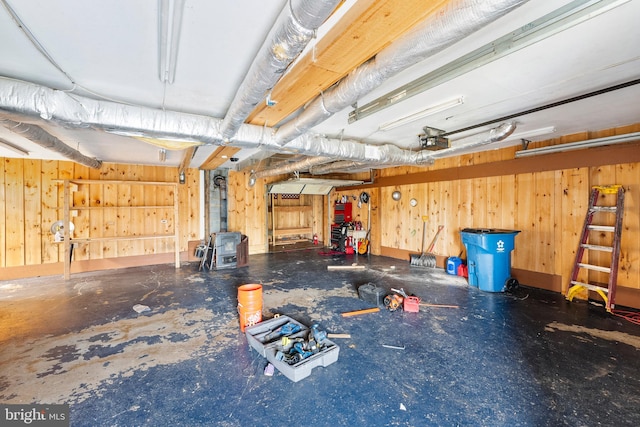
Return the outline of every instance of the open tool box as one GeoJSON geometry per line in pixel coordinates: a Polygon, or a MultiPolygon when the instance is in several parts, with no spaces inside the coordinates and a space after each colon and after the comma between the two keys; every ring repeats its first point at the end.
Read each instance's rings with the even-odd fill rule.
{"type": "Polygon", "coordinates": [[[275,368],[292,381],[297,382],[309,376],[313,368],[319,366],[325,367],[337,361],[339,353],[339,346],[324,337],[318,344],[318,351],[293,364],[282,358],[283,354],[288,354],[287,347],[282,345],[284,336],[291,342],[306,340],[310,333],[310,328],[286,316],[279,317],[264,321],[256,325],[246,328],[245,332],[249,345],[270,362],[275,368]]]}

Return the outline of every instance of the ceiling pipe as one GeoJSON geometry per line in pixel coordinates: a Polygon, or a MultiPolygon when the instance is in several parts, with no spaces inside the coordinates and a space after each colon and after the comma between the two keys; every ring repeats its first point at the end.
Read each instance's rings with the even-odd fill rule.
{"type": "Polygon", "coordinates": [[[300,54],[314,36],[316,30],[331,14],[341,0],[289,0],[264,43],[236,94],[221,125],[221,133],[224,141],[229,142],[247,117],[266,96],[296,57],[300,54]]]}
{"type": "Polygon", "coordinates": [[[309,169],[309,173],[313,175],[321,175],[328,174],[334,172],[344,172],[349,173],[350,170],[356,169],[364,167],[369,167],[361,162],[355,161],[337,161],[329,164],[325,164],[314,166],[309,169]]]}
{"type": "MultiPolygon", "coordinates": [[[[446,149],[435,151],[428,151],[424,150],[420,152],[424,159],[423,163],[432,164],[437,159],[454,156],[461,152],[473,148],[482,147],[492,143],[501,141],[509,137],[515,131],[516,127],[515,122],[509,122],[492,129],[488,133],[486,138],[446,149]]],[[[330,164],[324,164],[312,167],[309,171],[312,175],[319,175],[339,171],[349,172],[349,169],[374,168],[377,166],[401,166],[401,164],[393,164],[389,162],[373,162],[365,163],[357,161],[343,161],[334,162],[330,164]]]]}
{"type": "Polygon", "coordinates": [[[102,162],[94,158],[87,157],[78,151],[70,147],[54,136],[45,131],[41,128],[35,125],[16,122],[15,121],[0,117],[0,125],[14,133],[23,137],[45,148],[55,152],[77,163],[96,169],[100,169],[102,162]]]}
{"type": "Polygon", "coordinates": [[[312,167],[318,165],[332,161],[332,158],[322,157],[307,157],[307,158],[294,162],[283,161],[270,168],[251,173],[255,179],[300,171],[304,171],[308,170],[312,167]]]}
{"type": "MultiPolygon", "coordinates": [[[[19,116],[23,122],[37,122],[41,119],[57,123],[68,128],[91,128],[124,135],[197,142],[214,145],[224,145],[219,131],[222,120],[211,117],[116,103],[111,101],[97,100],[36,85],[0,77],[0,110],[15,116],[19,116]]],[[[273,128],[244,124],[238,129],[233,145],[239,147],[262,148],[281,153],[293,153],[314,156],[329,157],[335,160],[358,160],[364,162],[386,162],[394,164],[419,165],[427,161],[422,151],[416,152],[404,149],[391,144],[375,145],[347,139],[334,139],[308,132],[292,141],[284,148],[275,141],[273,128]]]]}
{"type": "Polygon", "coordinates": [[[335,85],[313,100],[306,109],[295,118],[283,125],[276,131],[275,138],[278,144],[283,146],[340,111],[351,106],[392,76],[450,46],[506,14],[529,0],[454,0],[410,31],[396,40],[370,60],[357,68],[335,85]]]}

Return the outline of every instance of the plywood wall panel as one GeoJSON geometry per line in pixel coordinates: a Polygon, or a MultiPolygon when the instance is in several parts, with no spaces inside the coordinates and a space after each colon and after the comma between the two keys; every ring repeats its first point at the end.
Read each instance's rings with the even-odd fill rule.
{"type": "MultiPolygon", "coordinates": [[[[139,208],[134,208],[130,210],[131,228],[130,232],[132,236],[139,236],[144,234],[146,217],[145,214],[145,209],[139,208]]],[[[145,191],[153,191],[152,187],[148,188],[142,185],[131,185],[130,202],[129,202],[131,206],[144,206],[144,195],[145,191]]],[[[144,167],[141,165],[129,165],[126,179],[134,181],[138,180],[139,181],[144,179],[144,167]]],[[[138,254],[144,253],[144,240],[134,240],[129,243],[131,243],[131,253],[138,254]]]]}
{"type": "Polygon", "coordinates": [[[515,217],[516,203],[518,194],[518,190],[515,184],[515,176],[513,175],[499,177],[500,181],[499,206],[500,211],[499,215],[501,218],[499,227],[505,229],[516,229],[515,222],[515,217]]]}
{"type": "MultiPolygon", "coordinates": [[[[585,216],[587,211],[589,198],[589,168],[579,168],[577,169],[569,169],[561,171],[559,187],[556,193],[559,199],[560,211],[559,219],[561,224],[561,232],[557,244],[560,248],[561,268],[555,272],[562,276],[562,291],[566,292],[569,287],[570,277],[575,260],[585,216]]],[[[587,272],[581,270],[577,281],[587,282],[588,278],[587,272]]]]}
{"type": "Polygon", "coordinates": [[[50,231],[52,224],[62,218],[62,210],[58,210],[58,183],[55,181],[58,176],[58,161],[50,160],[42,160],[41,165],[42,176],[41,179],[41,187],[40,191],[41,195],[42,229],[43,233],[41,237],[42,257],[42,263],[51,263],[58,262],[58,253],[59,245],[53,242],[54,238],[50,231]]]}
{"type": "Polygon", "coordinates": [[[6,266],[6,197],[6,192],[5,165],[3,160],[0,167],[0,269],[6,266]]]}
{"type": "MultiPolygon", "coordinates": [[[[91,211],[81,209],[79,210],[73,210],[71,220],[75,227],[73,238],[88,238],[90,235],[91,223],[90,225],[91,211]]],[[[85,184],[79,184],[75,191],[71,192],[72,205],[84,208],[90,207],[90,186],[85,184]]],[[[80,244],[74,246],[73,255],[73,260],[89,260],[90,248],[89,244],[80,244]]],[[[73,174],[74,179],[89,179],[90,175],[90,168],[79,164],[73,164],[74,169],[73,174]]]]}
{"type": "Polygon", "coordinates": [[[473,221],[473,227],[480,228],[492,228],[488,221],[488,204],[487,206],[488,191],[487,178],[479,178],[472,180],[466,180],[471,181],[472,185],[471,197],[470,198],[469,203],[471,211],[470,211],[473,221]]]}
{"type": "MultiPolygon", "coordinates": [[[[104,220],[104,211],[103,207],[104,203],[104,185],[91,185],[89,188],[89,207],[91,207],[89,222],[89,230],[88,237],[90,238],[101,237],[102,235],[104,220]]],[[[86,245],[89,259],[99,259],[103,258],[103,242],[92,242],[86,245]]],[[[88,179],[99,180],[101,176],[101,171],[97,169],[89,169],[89,175],[88,179]]]]}
{"type": "Polygon", "coordinates": [[[42,263],[41,237],[42,233],[41,184],[41,162],[38,160],[28,159],[24,161],[24,202],[25,234],[24,238],[25,252],[25,265],[36,265],[42,263]]]}
{"type": "Polygon", "coordinates": [[[533,215],[534,235],[537,240],[534,246],[534,250],[537,267],[536,271],[548,273],[553,273],[555,264],[554,254],[556,222],[555,215],[555,200],[553,195],[555,191],[555,172],[543,172],[534,174],[535,188],[535,210],[533,215]]]}
{"type": "Polygon", "coordinates": [[[436,185],[436,200],[439,206],[429,224],[428,231],[428,243],[435,236],[438,226],[443,225],[444,229],[441,236],[442,240],[437,245],[439,253],[444,254],[452,247],[454,251],[462,246],[460,235],[461,221],[460,217],[469,213],[459,212],[457,208],[460,203],[460,192],[456,191],[458,187],[459,182],[439,182],[434,184],[436,185]]]}
{"type": "Polygon", "coordinates": [[[24,243],[25,233],[24,229],[25,225],[24,207],[24,193],[23,189],[24,183],[24,174],[23,162],[19,159],[6,159],[4,163],[5,183],[5,205],[12,208],[5,210],[5,231],[6,235],[5,252],[6,261],[5,264],[7,267],[24,265],[25,259],[25,247],[24,243]]]}
{"type": "Polygon", "coordinates": [[[502,195],[502,177],[488,177],[486,180],[486,187],[487,191],[486,198],[486,219],[487,223],[490,228],[504,228],[502,222],[503,214],[503,201],[501,197],[502,195]]]}
{"type": "MultiPolygon", "coordinates": [[[[50,228],[55,221],[62,219],[64,201],[61,180],[82,180],[86,179],[164,181],[177,182],[177,168],[126,165],[104,164],[100,170],[91,169],[71,162],[22,159],[2,159],[0,190],[3,199],[0,205],[0,268],[61,262],[63,258],[63,245],[54,243],[50,228]]],[[[75,226],[74,238],[105,238],[124,235],[136,236],[157,233],[161,230],[170,234],[174,231],[173,193],[164,186],[149,189],[148,194],[141,185],[107,183],[91,185],[81,183],[73,186],[72,203],[80,209],[72,209],[72,221],[75,226]],[[157,218],[150,220],[141,206],[153,199],[151,211],[157,218]],[[167,221],[160,227],[155,226],[163,219],[167,221]],[[147,232],[150,223],[152,232],[147,232]],[[159,207],[155,204],[167,202],[159,207]]],[[[89,244],[78,242],[74,249],[73,260],[90,260],[123,256],[174,252],[174,238],[155,240],[148,248],[141,240],[123,240],[118,242],[111,240],[94,241],[89,244]]],[[[198,171],[190,168],[187,172],[188,182],[178,194],[184,215],[180,229],[180,247],[186,251],[188,240],[199,233],[199,190],[198,171]]]]}
{"type": "Polygon", "coordinates": [[[200,192],[199,188],[200,172],[194,168],[189,168],[186,175],[188,185],[185,188],[185,194],[187,206],[187,212],[185,216],[179,216],[184,220],[181,220],[181,224],[185,223],[184,218],[188,221],[189,227],[181,233],[184,237],[185,241],[180,243],[186,248],[189,240],[193,240],[204,237],[200,235],[200,192]]]}
{"type": "Polygon", "coordinates": [[[535,218],[535,187],[534,174],[529,173],[516,176],[515,183],[517,190],[517,195],[515,213],[515,229],[522,231],[517,237],[512,259],[512,266],[516,268],[537,270],[538,259],[532,258],[535,253],[535,242],[539,241],[535,218]],[[523,244],[517,244],[517,242],[523,242],[523,244]]]}
{"type": "Polygon", "coordinates": [[[637,289],[640,289],[640,253],[632,248],[640,248],[640,164],[621,164],[616,169],[616,178],[618,183],[624,186],[625,190],[625,197],[624,201],[625,205],[621,241],[621,251],[618,274],[618,279],[619,285],[637,289]]]}
{"type": "MultiPolygon", "coordinates": [[[[160,219],[157,207],[159,205],[158,198],[162,198],[157,195],[161,189],[156,187],[146,187],[144,191],[143,201],[143,205],[153,207],[144,210],[144,227],[142,232],[146,235],[154,235],[159,233],[160,219]]],[[[164,181],[165,178],[163,169],[151,166],[144,166],[144,175],[146,181],[157,182],[164,181]]],[[[153,254],[157,252],[158,240],[143,240],[143,250],[145,254],[153,254]]]]}

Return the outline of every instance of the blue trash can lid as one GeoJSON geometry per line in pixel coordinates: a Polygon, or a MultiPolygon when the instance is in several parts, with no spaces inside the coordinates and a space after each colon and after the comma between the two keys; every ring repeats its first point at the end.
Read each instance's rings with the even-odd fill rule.
{"type": "Polygon", "coordinates": [[[520,230],[497,229],[485,228],[466,228],[460,231],[464,233],[485,234],[516,234],[520,232],[520,230]]]}

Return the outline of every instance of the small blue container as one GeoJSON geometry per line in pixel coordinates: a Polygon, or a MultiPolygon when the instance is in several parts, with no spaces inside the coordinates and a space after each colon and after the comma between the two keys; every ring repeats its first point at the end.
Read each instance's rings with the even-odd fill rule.
{"type": "Polygon", "coordinates": [[[458,267],[462,264],[462,260],[458,257],[449,257],[447,260],[446,268],[446,272],[451,275],[457,275],[458,273],[458,267]]]}
{"type": "Polygon", "coordinates": [[[511,252],[514,248],[514,237],[521,231],[515,230],[489,229],[472,229],[468,228],[461,231],[462,241],[466,248],[467,252],[468,282],[472,286],[477,287],[481,290],[491,292],[500,292],[504,291],[506,283],[511,274],[511,252]]]}

